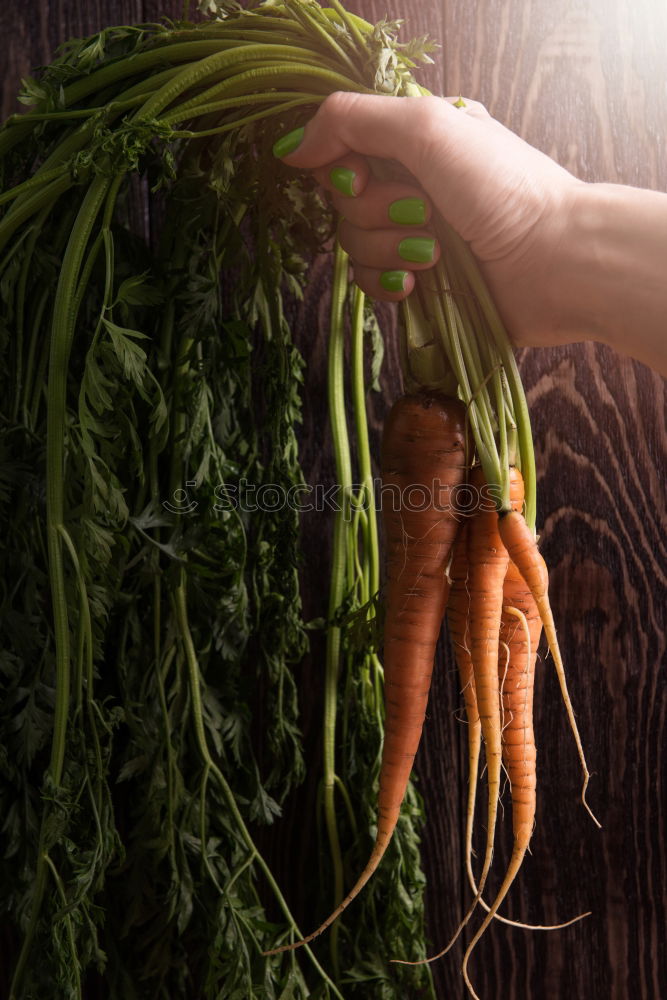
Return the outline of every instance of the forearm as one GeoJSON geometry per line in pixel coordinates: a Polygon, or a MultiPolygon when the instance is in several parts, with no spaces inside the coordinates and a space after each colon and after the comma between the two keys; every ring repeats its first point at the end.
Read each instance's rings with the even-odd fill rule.
{"type": "Polygon", "coordinates": [[[569,306],[560,319],[564,327],[570,326],[574,335],[568,339],[590,339],[607,343],[620,353],[632,356],[667,376],[667,194],[612,184],[584,184],[579,187],[573,204],[568,235],[563,242],[564,254],[560,296],[569,306]]]}

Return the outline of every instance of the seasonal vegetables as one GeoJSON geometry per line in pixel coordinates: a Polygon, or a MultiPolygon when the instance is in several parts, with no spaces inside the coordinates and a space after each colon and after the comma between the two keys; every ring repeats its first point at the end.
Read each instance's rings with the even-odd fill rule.
{"type": "MultiPolygon", "coordinates": [[[[460,401],[431,394],[404,395],[395,403],[385,422],[382,450],[382,486],[387,572],[384,642],[384,688],[386,709],[377,811],[377,831],[370,859],[351,890],[318,928],[296,944],[307,944],[330,926],[358,894],[376,870],[395,831],[422,732],[430,688],[434,655],[449,590],[446,572],[458,523],[456,489],[464,480],[465,442],[464,411],[460,401]]],[[[279,951],[290,950],[297,945],[284,945],[279,951]]]]}
{"type": "Polygon", "coordinates": [[[183,22],[115,28],[67,45],[21,96],[32,110],[11,118],[0,132],[0,358],[0,511],[6,579],[0,609],[5,644],[0,654],[0,802],[4,816],[0,901],[16,951],[9,996],[82,996],[99,976],[109,997],[397,997],[434,994],[426,957],[418,845],[419,801],[408,779],[422,728],[435,645],[452,578],[451,620],[468,714],[471,770],[467,841],[470,847],[480,741],[484,738],[488,777],[486,853],[468,920],[481,900],[492,858],[503,751],[515,794],[516,850],[502,888],[465,954],[467,959],[518,871],[531,831],[533,771],[515,768],[500,705],[528,727],[530,682],[519,712],[506,685],[530,672],[527,635],[518,642],[509,622],[536,629],[535,607],[547,633],[584,768],[535,539],[535,473],[527,409],[512,351],[467,247],[437,218],[443,257],[403,305],[401,350],[407,391],[388,418],[383,455],[384,481],[402,494],[397,509],[384,509],[388,559],[383,664],[377,640],[377,610],[382,590],[366,403],[367,385],[376,386],[382,341],[370,306],[349,280],[346,254],[335,245],[327,381],[337,486],[327,621],[304,622],[299,587],[299,516],[287,498],[306,487],[297,457],[303,366],[287,321],[313,256],[331,248],[335,222],[311,180],[279,165],[270,151],[277,136],[302,123],[332,90],[422,94],[410,71],[434,49],[427,38],[399,44],[396,21],[370,25],[334,1],[327,9],[310,0],[275,0],[244,10],[231,0],[219,0],[215,17],[198,24],[183,22]],[[324,633],[322,759],[317,815],[326,849],[319,855],[331,893],[320,929],[305,938],[260,846],[257,827],[273,822],[307,771],[298,714],[297,677],[311,634],[324,633]],[[337,917],[375,872],[350,928],[333,925],[328,956],[307,944],[337,917]],[[453,494],[473,466],[470,481],[487,487],[486,507],[462,512],[453,494]],[[410,509],[405,492],[441,483],[423,509],[410,509]],[[512,509],[510,486],[514,467],[525,480],[523,511],[512,509]],[[345,348],[349,330],[352,378],[346,379],[345,348]],[[373,903],[376,880],[384,881],[383,905],[373,903]],[[369,829],[378,820],[374,849],[368,862],[369,829]],[[482,566],[493,549],[493,581],[482,566]],[[346,893],[351,868],[363,873],[346,893]],[[276,956],[306,943],[305,954],[276,956]]]}

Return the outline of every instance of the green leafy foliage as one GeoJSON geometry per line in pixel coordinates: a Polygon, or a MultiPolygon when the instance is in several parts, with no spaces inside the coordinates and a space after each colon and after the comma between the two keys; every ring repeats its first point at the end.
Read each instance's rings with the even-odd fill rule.
{"type": "MultiPolygon", "coordinates": [[[[407,985],[428,989],[428,971],[389,966],[390,955],[419,957],[424,951],[418,837],[421,809],[413,791],[384,870],[346,923],[343,967],[336,983],[325,951],[267,958],[261,951],[298,930],[248,829],[279,823],[283,808],[306,775],[295,673],[309,644],[299,596],[300,524],[294,508],[238,504],[244,484],[285,492],[304,483],[297,450],[304,368],[283,309],[283,296],[302,297],[309,261],[330,241],[336,223],[312,180],[275,165],[271,137],[292,126],[310,105],[248,123],[243,106],[188,122],[211,132],[203,141],[140,109],[184,62],[170,60],[169,45],[183,42],[177,28],[152,25],[114,28],[64,45],[51,65],[25,81],[22,99],[34,111],[0,131],[0,163],[6,189],[35,179],[0,208],[0,400],[0,543],[5,574],[0,597],[0,806],[4,822],[0,862],[0,908],[20,949],[14,983],[15,997],[83,997],[97,974],[111,999],[403,997],[407,985]],[[149,239],[135,217],[138,182],[149,192],[154,225],[149,239]],[[84,218],[86,194],[97,177],[107,181],[99,206],[84,218]],[[47,472],[55,443],[63,452],[62,468],[47,472]],[[77,263],[70,235],[78,224],[83,244],[77,263]],[[63,744],[63,766],[54,768],[54,746],[63,744]],[[268,897],[278,916],[266,918],[268,897]]],[[[351,591],[338,612],[347,664],[339,699],[345,730],[338,770],[349,788],[355,821],[341,813],[342,841],[349,878],[359,871],[373,832],[381,717],[380,674],[369,667],[373,604],[351,591]]],[[[281,17],[317,55],[333,52],[323,30],[349,53],[358,51],[347,27],[321,16],[318,5],[289,1],[243,11],[233,1],[204,5],[218,17],[190,31],[223,40],[239,20],[260,36],[263,16],[281,17]]],[[[368,38],[368,60],[351,83],[396,87],[426,44],[413,45],[404,60],[386,23],[368,38]]],[[[382,350],[378,326],[367,309],[372,385],[377,386],[382,350]]],[[[165,104],[194,100],[216,81],[202,76],[165,104]]]]}

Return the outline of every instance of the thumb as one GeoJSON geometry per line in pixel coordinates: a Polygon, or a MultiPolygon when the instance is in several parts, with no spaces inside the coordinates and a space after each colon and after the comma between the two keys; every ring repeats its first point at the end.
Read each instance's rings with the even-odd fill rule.
{"type": "Polygon", "coordinates": [[[302,129],[298,129],[279,139],[274,146],[274,153],[292,167],[313,169],[337,160],[350,152],[387,159],[400,160],[409,170],[413,159],[410,153],[418,143],[419,121],[423,121],[429,99],[421,97],[400,97],[339,91],[329,95],[320,106],[315,115],[302,129]]]}

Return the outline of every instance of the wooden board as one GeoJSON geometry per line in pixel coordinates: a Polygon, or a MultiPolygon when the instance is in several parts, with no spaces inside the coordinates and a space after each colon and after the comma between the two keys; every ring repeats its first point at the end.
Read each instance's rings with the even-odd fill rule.
{"type": "MultiPolygon", "coordinates": [[[[578,802],[579,766],[548,658],[539,669],[536,713],[539,777],[538,817],[532,852],[505,912],[524,921],[552,922],[592,909],[587,920],[559,933],[532,933],[496,925],[478,947],[473,967],[474,981],[483,1000],[563,997],[656,1000],[666,991],[667,830],[665,622],[667,565],[664,492],[667,443],[664,381],[640,365],[591,344],[519,353],[533,419],[539,475],[539,520],[544,554],[552,570],[552,600],[570,680],[570,691],[593,772],[589,798],[604,826],[598,833],[578,802]]],[[[409,0],[392,6],[378,0],[350,0],[350,8],[370,20],[402,15],[406,38],[428,32],[443,45],[437,64],[419,77],[435,93],[461,94],[481,100],[495,116],[585,180],[617,182],[667,190],[667,6],[654,0],[409,0]]],[[[418,770],[428,813],[423,855],[429,879],[429,921],[433,944],[443,945],[470,896],[462,881],[462,804],[465,791],[465,730],[455,716],[459,700],[451,659],[442,647],[418,770]]],[[[109,25],[178,16],[181,5],[170,0],[28,0],[0,7],[3,117],[12,111],[20,77],[49,58],[59,42],[109,25]]],[[[332,479],[331,453],[321,446],[326,419],[322,392],[328,262],[316,262],[310,291],[298,314],[300,344],[309,364],[302,457],[310,482],[332,479]]],[[[269,847],[279,875],[298,905],[298,886],[308,874],[303,861],[312,832],[295,797],[269,847]]],[[[393,310],[380,309],[389,347],[382,398],[373,400],[371,418],[376,444],[384,410],[399,390],[393,310]]],[[[327,600],[321,586],[322,524],[303,526],[315,568],[305,580],[312,614],[321,613],[327,600]]],[[[463,997],[459,947],[434,967],[439,998],[463,997]]],[[[318,732],[319,692],[304,690],[306,734],[318,732]]]]}

